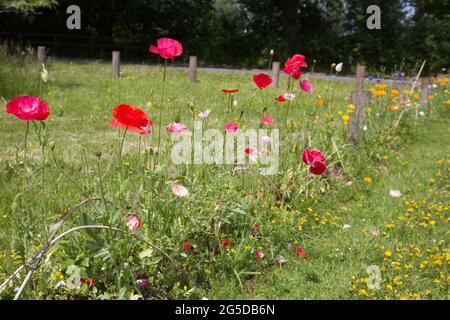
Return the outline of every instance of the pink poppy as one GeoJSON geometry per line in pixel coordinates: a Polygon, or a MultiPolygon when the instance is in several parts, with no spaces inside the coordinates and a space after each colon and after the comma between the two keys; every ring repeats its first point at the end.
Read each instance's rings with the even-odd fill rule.
{"type": "Polygon", "coordinates": [[[225,240],[220,240],[220,244],[225,248],[226,248],[230,245],[231,241],[227,239],[225,240]]]}
{"type": "Polygon", "coordinates": [[[226,132],[233,133],[237,132],[239,128],[239,126],[235,123],[229,123],[227,124],[226,124],[225,128],[226,132]]]}
{"type": "Polygon", "coordinates": [[[303,251],[301,247],[297,247],[296,250],[297,255],[301,257],[306,257],[309,255],[303,251]]]}
{"type": "Polygon", "coordinates": [[[262,73],[261,74],[257,74],[253,76],[253,80],[257,87],[262,90],[263,89],[270,85],[272,82],[272,78],[266,74],[262,73]]]}
{"type": "Polygon", "coordinates": [[[310,172],[315,175],[320,175],[326,172],[327,171],[327,167],[325,163],[325,158],[323,154],[318,150],[313,150],[305,149],[302,155],[302,159],[304,163],[310,165],[310,172]]]}
{"type": "Polygon", "coordinates": [[[186,197],[189,193],[188,189],[183,186],[179,184],[174,184],[171,189],[173,194],[176,196],[181,197],[186,197]]]}
{"type": "Polygon", "coordinates": [[[173,59],[173,58],[181,55],[182,53],[182,47],[181,43],[173,39],[167,38],[161,38],[157,40],[157,47],[150,45],[149,50],[152,53],[159,54],[162,58],[167,59],[173,59]]]}
{"type": "Polygon", "coordinates": [[[262,250],[257,250],[256,253],[256,257],[260,259],[263,259],[264,258],[264,254],[262,250]]]}
{"type": "Polygon", "coordinates": [[[287,74],[293,74],[297,72],[302,67],[307,67],[307,64],[304,56],[299,54],[296,54],[290,58],[289,57],[285,63],[285,65],[283,71],[287,74]]]}
{"type": "Polygon", "coordinates": [[[301,81],[299,85],[302,90],[306,92],[313,92],[314,90],[314,88],[312,84],[307,80],[302,80],[304,81],[301,81]]]}
{"type": "Polygon", "coordinates": [[[211,109],[208,109],[202,112],[200,112],[198,116],[202,119],[206,119],[209,115],[211,111],[211,109]]]}
{"type": "Polygon", "coordinates": [[[18,118],[22,120],[27,121],[37,120],[42,121],[47,119],[50,113],[49,106],[43,101],[36,97],[32,96],[19,96],[9,101],[6,105],[6,112],[14,115],[18,118]]]}
{"type": "Polygon", "coordinates": [[[270,117],[265,115],[261,117],[260,119],[261,123],[264,123],[262,124],[269,126],[267,125],[272,125],[273,123],[273,119],[270,117]]]}
{"type": "Polygon", "coordinates": [[[140,228],[141,222],[137,214],[128,214],[126,217],[126,225],[130,228],[128,229],[133,230],[137,232],[140,228]]]}
{"type": "Polygon", "coordinates": [[[276,257],[275,261],[278,266],[282,266],[282,265],[287,263],[288,260],[284,257],[283,256],[280,256],[276,257]]]}
{"type": "Polygon", "coordinates": [[[184,125],[180,123],[172,122],[166,128],[167,132],[173,134],[178,134],[180,135],[185,134],[189,132],[187,127],[184,125]]]}

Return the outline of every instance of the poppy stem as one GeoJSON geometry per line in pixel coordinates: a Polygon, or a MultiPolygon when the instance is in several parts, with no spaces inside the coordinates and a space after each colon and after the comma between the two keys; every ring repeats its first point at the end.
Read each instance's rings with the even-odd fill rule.
{"type": "Polygon", "coordinates": [[[107,201],[106,201],[104,189],[103,184],[103,180],[101,172],[101,166],[100,161],[101,157],[102,156],[98,157],[97,166],[99,179],[101,192],[103,202],[104,202],[105,209],[108,210],[107,201]]]}
{"type": "Polygon", "coordinates": [[[127,131],[129,130],[127,129],[125,129],[120,145],[119,154],[119,169],[121,166],[122,158],[122,154],[123,146],[127,131]]]}
{"type": "Polygon", "coordinates": [[[29,121],[27,121],[25,136],[24,141],[24,162],[26,165],[27,159],[27,142],[29,131],[29,126],[30,128],[29,121]]]}
{"type": "Polygon", "coordinates": [[[165,62],[163,72],[163,76],[162,93],[160,102],[159,119],[159,127],[158,146],[158,158],[160,155],[161,138],[162,122],[162,112],[164,99],[165,89],[166,72],[167,66],[167,59],[165,59],[165,62]]]}

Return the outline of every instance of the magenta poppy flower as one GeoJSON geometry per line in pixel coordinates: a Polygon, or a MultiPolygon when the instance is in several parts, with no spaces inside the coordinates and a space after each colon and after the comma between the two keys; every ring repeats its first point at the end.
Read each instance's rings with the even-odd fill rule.
{"type": "Polygon", "coordinates": [[[256,255],[257,258],[262,259],[264,258],[264,254],[262,250],[257,250],[255,255],[256,255]]]}
{"type": "Polygon", "coordinates": [[[27,121],[37,120],[42,121],[47,119],[50,113],[49,106],[45,102],[38,98],[33,96],[19,96],[9,101],[6,105],[6,112],[14,115],[18,118],[22,120],[27,121]]]}
{"type": "Polygon", "coordinates": [[[314,88],[312,84],[307,80],[302,80],[304,81],[301,81],[299,85],[302,90],[306,92],[313,92],[314,90],[314,88]]]}
{"type": "Polygon", "coordinates": [[[239,128],[239,126],[235,123],[229,123],[227,124],[226,124],[225,128],[226,132],[233,133],[237,132],[239,128]]]}
{"type": "Polygon", "coordinates": [[[305,149],[302,155],[302,159],[304,163],[309,165],[310,167],[310,172],[315,175],[320,175],[326,172],[327,171],[327,167],[325,163],[325,156],[318,150],[313,150],[305,149]]]}
{"type": "Polygon", "coordinates": [[[162,58],[167,59],[173,59],[173,58],[181,55],[183,50],[182,49],[182,44],[179,42],[173,39],[169,38],[161,38],[157,40],[157,47],[150,45],[149,50],[152,53],[159,54],[162,58]]]}
{"type": "Polygon", "coordinates": [[[273,123],[273,119],[270,117],[265,115],[260,118],[261,123],[262,123],[267,126],[272,125],[273,123]]]}
{"type": "Polygon", "coordinates": [[[306,257],[309,255],[303,251],[301,247],[297,247],[296,250],[297,255],[300,257],[306,257]]]}
{"type": "Polygon", "coordinates": [[[262,73],[261,74],[257,74],[253,76],[253,80],[257,87],[262,90],[263,89],[270,85],[272,82],[272,78],[266,74],[262,73]]]}
{"type": "Polygon", "coordinates": [[[290,74],[291,75],[295,73],[298,75],[298,73],[301,67],[307,67],[307,64],[304,56],[300,54],[296,54],[290,58],[288,58],[286,62],[283,70],[286,74],[290,74]]]}
{"type": "Polygon", "coordinates": [[[180,135],[185,134],[189,132],[187,127],[184,125],[179,123],[173,122],[166,127],[167,132],[171,134],[178,134],[180,135]]]}
{"type": "Polygon", "coordinates": [[[139,279],[138,278],[137,283],[140,287],[141,289],[145,289],[146,288],[150,285],[150,281],[147,279],[139,279]]]}
{"type": "Polygon", "coordinates": [[[126,217],[126,224],[129,228],[129,229],[133,231],[133,230],[137,232],[140,228],[141,224],[141,222],[137,214],[128,214],[126,217]]]}

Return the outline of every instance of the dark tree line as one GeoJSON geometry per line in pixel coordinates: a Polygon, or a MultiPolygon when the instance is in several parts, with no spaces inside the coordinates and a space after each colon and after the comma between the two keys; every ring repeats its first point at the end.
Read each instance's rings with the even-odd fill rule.
{"type": "MultiPolygon", "coordinates": [[[[130,0],[126,1],[112,0],[64,0],[30,1],[36,5],[22,9],[4,4],[18,1],[0,0],[0,32],[76,35],[82,37],[65,39],[55,36],[49,46],[54,54],[88,57],[98,53],[98,49],[103,45],[106,53],[111,48],[126,48],[126,57],[136,59],[157,59],[146,53],[148,45],[159,37],[166,36],[179,39],[185,47],[184,62],[190,54],[196,54],[203,63],[210,65],[237,66],[267,66],[270,49],[275,51],[275,58],[282,61],[294,52],[299,52],[307,56],[309,61],[317,60],[316,70],[327,71],[333,62],[343,62],[349,67],[361,62],[379,71],[389,73],[413,68],[424,59],[428,60],[426,72],[438,72],[447,67],[450,54],[450,0],[130,0]],[[82,12],[82,30],[68,30],[66,26],[66,8],[73,3],[79,5],[82,12]],[[374,4],[381,8],[381,30],[370,30],[366,27],[367,7],[374,4]],[[95,44],[94,50],[87,45],[76,45],[65,51],[70,45],[66,42],[95,44]],[[55,46],[60,41],[65,42],[64,46],[55,46]]],[[[31,36],[23,36],[25,43],[31,36]]]]}

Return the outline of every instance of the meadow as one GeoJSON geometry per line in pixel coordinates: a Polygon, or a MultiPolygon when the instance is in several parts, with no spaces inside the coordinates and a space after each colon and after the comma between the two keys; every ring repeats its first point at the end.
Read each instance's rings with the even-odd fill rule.
{"type": "Polygon", "coordinates": [[[250,73],[228,73],[198,72],[199,83],[189,83],[186,70],[167,68],[163,99],[163,66],[123,65],[121,79],[111,77],[111,65],[103,63],[52,59],[45,65],[49,79],[42,80],[42,66],[31,57],[13,57],[0,54],[0,95],[3,99],[0,117],[0,283],[5,282],[18,267],[25,267],[0,290],[0,299],[13,299],[30,268],[34,271],[22,294],[23,299],[448,299],[450,251],[448,246],[449,104],[448,77],[434,78],[429,89],[409,91],[410,86],[366,80],[366,89],[371,89],[371,100],[361,142],[356,147],[347,143],[347,126],[356,109],[349,100],[355,83],[330,80],[311,81],[315,91],[305,93],[296,83],[292,90],[286,90],[293,80],[282,76],[280,88],[257,89],[250,73]],[[166,127],[171,122],[183,123],[190,131],[204,110],[212,110],[203,121],[205,126],[222,130],[227,123],[237,123],[240,129],[262,127],[260,116],[269,114],[274,123],[268,127],[280,129],[280,161],[277,175],[263,176],[258,173],[258,164],[241,167],[234,165],[174,165],[170,153],[172,143],[166,127]],[[4,112],[7,101],[22,95],[33,95],[45,101],[52,109],[48,120],[26,123],[4,112]],[[152,121],[151,135],[142,135],[111,127],[112,111],[121,102],[141,108],[152,121]],[[306,148],[320,150],[326,157],[327,172],[319,175],[312,175],[301,157],[306,148]],[[28,262],[43,247],[60,220],[72,208],[76,208],[57,232],[67,233],[50,246],[36,266],[28,262]],[[288,92],[296,93],[292,101],[278,102],[276,98],[288,92]],[[239,89],[235,94],[224,93],[222,89],[239,89]],[[181,193],[174,191],[173,185],[185,187],[181,193]],[[397,129],[396,124],[403,109],[404,115],[397,129]]]}

